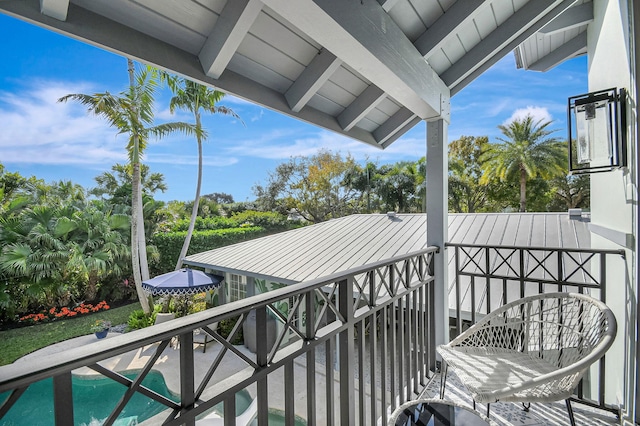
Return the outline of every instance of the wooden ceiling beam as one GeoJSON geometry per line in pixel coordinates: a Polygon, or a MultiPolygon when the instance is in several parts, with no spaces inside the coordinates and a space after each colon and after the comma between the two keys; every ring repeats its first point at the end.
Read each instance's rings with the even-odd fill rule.
{"type": "Polygon", "coordinates": [[[285,97],[293,112],[299,112],[322,86],[340,66],[343,63],[337,57],[324,48],[311,62],[291,86],[285,93],[285,97]]]}
{"type": "Polygon", "coordinates": [[[213,78],[219,78],[226,68],[231,59],[263,7],[263,3],[259,0],[232,0],[227,2],[219,17],[213,30],[204,44],[199,54],[199,59],[206,75],[213,78]]]}

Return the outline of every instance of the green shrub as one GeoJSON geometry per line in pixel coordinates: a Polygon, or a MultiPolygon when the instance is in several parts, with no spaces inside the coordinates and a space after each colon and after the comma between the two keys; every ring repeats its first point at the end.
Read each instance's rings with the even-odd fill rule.
{"type": "Polygon", "coordinates": [[[132,330],[141,329],[153,325],[155,320],[155,316],[156,312],[155,311],[150,315],[148,315],[141,309],[132,312],[129,317],[127,324],[128,330],[132,330]]]}
{"type": "Polygon", "coordinates": [[[284,230],[289,228],[289,222],[286,216],[275,212],[264,212],[249,210],[232,215],[231,219],[236,221],[241,226],[259,226],[269,230],[284,230]]]}
{"type": "MultiPolygon", "coordinates": [[[[223,338],[227,339],[231,333],[239,317],[234,317],[219,322],[218,328],[218,332],[223,338]]],[[[241,325],[233,338],[230,343],[234,345],[239,345],[244,344],[243,330],[241,325]]]]}
{"type": "MultiPolygon", "coordinates": [[[[286,216],[275,212],[263,212],[252,210],[246,210],[244,211],[232,213],[230,217],[206,217],[208,218],[197,217],[194,229],[197,231],[227,229],[250,226],[259,226],[269,230],[283,230],[289,228],[289,222],[286,216]]],[[[187,218],[176,221],[171,228],[171,232],[180,232],[188,230],[190,219],[187,218]]]]}
{"type": "MultiPolygon", "coordinates": [[[[237,221],[224,217],[211,217],[203,218],[199,216],[196,219],[194,230],[200,231],[222,229],[226,229],[238,227],[237,221]]],[[[190,218],[176,220],[171,229],[172,232],[178,232],[187,231],[190,222],[190,218]]]]}
{"type": "MultiPolygon", "coordinates": [[[[269,231],[261,227],[246,227],[242,228],[238,228],[214,230],[194,232],[187,255],[201,252],[236,243],[252,239],[269,234],[269,231]]],[[[153,243],[157,248],[160,254],[160,261],[157,272],[161,273],[173,270],[186,236],[186,231],[184,232],[173,232],[161,233],[154,235],[152,239],[153,243]]]]}

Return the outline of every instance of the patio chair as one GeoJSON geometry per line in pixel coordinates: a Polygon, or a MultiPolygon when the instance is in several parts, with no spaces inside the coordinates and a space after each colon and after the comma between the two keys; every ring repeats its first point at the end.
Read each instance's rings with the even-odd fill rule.
{"type": "Polygon", "coordinates": [[[490,403],[499,401],[522,402],[527,410],[530,402],[550,402],[565,399],[571,425],[576,425],[569,398],[590,365],[601,358],[612,344],[616,334],[616,320],[610,309],[600,301],[584,295],[564,293],[548,293],[523,298],[503,306],[489,314],[449,343],[438,347],[438,353],[442,356],[444,363],[441,381],[441,398],[444,397],[447,368],[451,368],[471,394],[475,403],[487,403],[487,417],[490,403]]]}
{"type": "MultiPolygon", "coordinates": [[[[207,344],[215,341],[216,340],[201,328],[194,330],[193,337],[193,344],[199,344],[203,345],[203,353],[205,353],[207,348],[207,344]]],[[[216,322],[209,326],[210,329],[215,332],[218,327],[218,323],[216,322]]]]}

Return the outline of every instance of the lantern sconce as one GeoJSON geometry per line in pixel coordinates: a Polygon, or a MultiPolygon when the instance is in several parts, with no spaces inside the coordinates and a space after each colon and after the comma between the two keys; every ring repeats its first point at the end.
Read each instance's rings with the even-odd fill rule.
{"type": "Polygon", "coordinates": [[[568,98],[569,168],[570,174],[605,172],[626,166],[626,115],[625,111],[626,97],[626,90],[614,88],[571,97],[568,98]]]}

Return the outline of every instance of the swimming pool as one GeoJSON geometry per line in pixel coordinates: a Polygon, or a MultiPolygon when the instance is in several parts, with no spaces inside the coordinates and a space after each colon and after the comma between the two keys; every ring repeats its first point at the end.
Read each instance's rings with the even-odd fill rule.
{"type": "MultiPolygon", "coordinates": [[[[74,425],[99,425],[106,419],[117,404],[127,388],[123,385],[102,376],[72,376],[74,411],[74,425]]],[[[53,384],[51,378],[32,384],[6,415],[0,421],[1,426],[45,426],[54,425],[53,402],[53,384]]],[[[135,393],[120,415],[119,419],[131,418],[141,422],[163,412],[167,407],[139,393],[135,393]]],[[[179,403],[179,396],[168,390],[164,378],[160,372],[150,371],[143,381],[143,385],[164,396],[179,403]]],[[[247,391],[243,390],[236,394],[236,416],[244,413],[252,402],[252,398],[247,391]]],[[[124,372],[123,375],[131,379],[137,377],[137,372],[124,372]]],[[[221,402],[212,409],[221,414],[224,410],[221,402]]],[[[2,393],[0,397],[2,402],[8,397],[10,393],[2,393]]]]}
{"type": "MultiPolygon", "coordinates": [[[[100,424],[113,410],[126,390],[125,386],[102,376],[72,376],[74,411],[74,425],[100,424]]],[[[52,379],[46,379],[30,385],[28,389],[0,421],[0,425],[41,425],[45,426],[54,425],[53,404],[53,386],[52,379]]],[[[135,417],[140,421],[147,419],[165,410],[165,406],[139,393],[135,393],[118,418],[135,417]]],[[[166,397],[175,401],[179,401],[179,396],[169,391],[161,373],[152,370],[143,381],[143,385],[166,397]]],[[[132,372],[122,374],[129,378],[135,378],[138,373],[132,372]]],[[[0,400],[6,399],[9,393],[0,394],[0,400]]]]}

